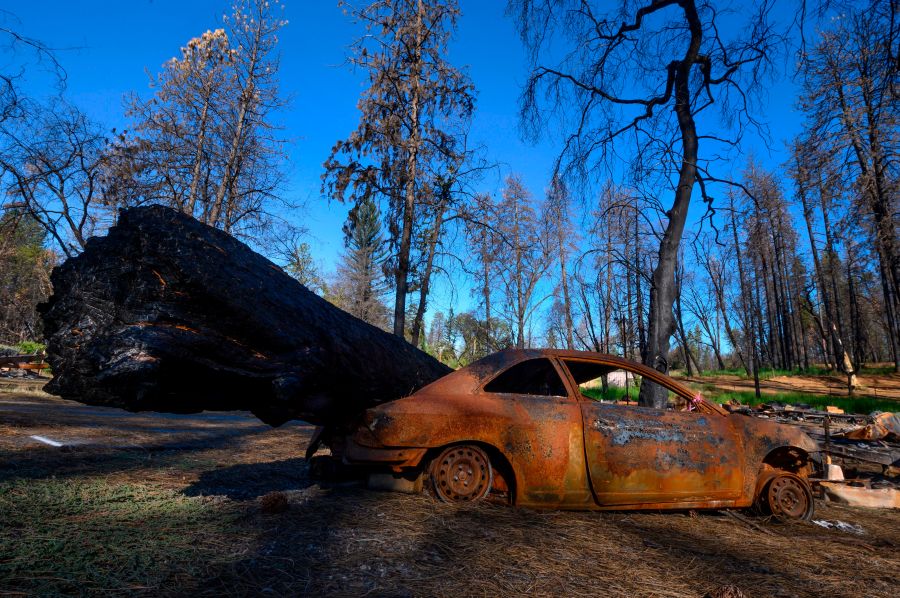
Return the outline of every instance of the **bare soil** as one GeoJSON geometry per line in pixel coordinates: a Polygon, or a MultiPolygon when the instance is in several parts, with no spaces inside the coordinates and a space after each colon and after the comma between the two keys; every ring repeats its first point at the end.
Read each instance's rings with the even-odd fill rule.
{"type": "Polygon", "coordinates": [[[428,496],[375,492],[351,484],[324,486],[310,480],[302,454],[313,428],[297,422],[273,430],[246,413],[208,413],[186,416],[136,414],[84,406],[35,393],[0,393],[0,594],[301,595],[455,596],[460,595],[575,595],[700,597],[733,585],[749,596],[895,596],[900,565],[900,513],[817,504],[817,518],[859,525],[863,533],[843,532],[806,523],[783,525],[755,517],[749,525],[721,513],[541,512],[489,504],[470,506],[445,505],[428,496]],[[284,504],[271,498],[273,491],[283,494],[288,509],[271,514],[263,505],[284,504]],[[39,435],[64,445],[56,448],[31,438],[39,435]]]}
{"type": "MultiPolygon", "coordinates": [[[[778,376],[760,381],[761,392],[769,394],[788,392],[795,392],[820,395],[830,395],[838,397],[848,397],[846,377],[838,375],[791,375],[789,376],[778,376]]],[[[900,374],[890,373],[886,374],[858,374],[858,385],[855,389],[853,396],[895,400],[900,401],[900,374]]],[[[679,377],[679,380],[700,384],[712,384],[721,390],[744,391],[752,392],[754,388],[753,380],[734,375],[721,374],[712,376],[679,377]]]]}

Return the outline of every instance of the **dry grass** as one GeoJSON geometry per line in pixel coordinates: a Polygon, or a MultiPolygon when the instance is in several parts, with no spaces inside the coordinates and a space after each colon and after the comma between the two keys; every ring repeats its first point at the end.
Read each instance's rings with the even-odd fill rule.
{"type": "Polygon", "coordinates": [[[139,416],[110,412],[102,416],[48,400],[39,411],[16,412],[9,404],[37,400],[0,395],[0,593],[52,594],[243,595],[375,595],[379,596],[572,595],[701,597],[731,586],[749,596],[896,596],[896,574],[900,569],[900,513],[862,510],[819,504],[818,517],[862,525],[865,535],[853,535],[806,524],[780,525],[754,520],[765,532],[720,514],[540,512],[494,505],[468,506],[444,505],[427,496],[372,492],[353,486],[322,487],[308,479],[301,450],[311,430],[301,424],[265,430],[248,417],[225,420],[139,416]],[[58,450],[25,440],[38,429],[75,440],[86,434],[92,442],[58,450]],[[116,439],[137,433],[150,444],[113,449],[101,443],[103,436],[116,439]]]}
{"type": "Polygon", "coordinates": [[[491,505],[455,507],[438,503],[427,497],[380,494],[358,490],[313,490],[293,495],[291,511],[279,516],[256,515],[255,524],[266,530],[260,537],[262,555],[230,565],[214,582],[212,593],[238,586],[249,578],[261,578],[279,594],[304,593],[339,595],[434,595],[649,596],[698,597],[731,584],[752,596],[893,596],[897,587],[894,575],[900,562],[897,546],[897,517],[823,507],[822,516],[858,522],[868,533],[863,537],[852,537],[806,524],[766,527],[773,533],[765,534],[718,514],[594,513],[538,512],[491,505]]]}

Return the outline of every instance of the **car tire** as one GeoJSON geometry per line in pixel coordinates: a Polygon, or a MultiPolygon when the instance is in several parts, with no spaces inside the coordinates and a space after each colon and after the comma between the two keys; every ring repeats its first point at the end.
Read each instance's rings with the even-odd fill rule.
{"type": "Polygon", "coordinates": [[[468,444],[446,447],[431,463],[430,471],[433,489],[438,498],[444,502],[475,502],[487,496],[493,484],[493,469],[488,455],[480,446],[468,444]]]}
{"type": "Polygon", "coordinates": [[[812,490],[807,480],[795,474],[786,472],[780,472],[772,477],[764,486],[758,500],[764,511],[780,521],[803,520],[807,521],[813,518],[815,508],[812,490]]]}

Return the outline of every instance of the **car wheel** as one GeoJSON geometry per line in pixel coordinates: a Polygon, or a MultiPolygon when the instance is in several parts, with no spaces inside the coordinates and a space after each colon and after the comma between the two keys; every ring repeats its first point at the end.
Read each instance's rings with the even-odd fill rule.
{"type": "Polygon", "coordinates": [[[431,464],[431,476],[435,493],[443,502],[470,502],[479,500],[488,494],[493,483],[493,472],[489,458],[483,449],[474,445],[457,445],[445,448],[431,464]]]}
{"type": "Polygon", "coordinates": [[[763,494],[765,505],[775,518],[783,521],[792,520],[808,520],[812,518],[814,511],[814,501],[812,491],[808,482],[799,476],[789,473],[780,473],[771,479],[763,494]]]}

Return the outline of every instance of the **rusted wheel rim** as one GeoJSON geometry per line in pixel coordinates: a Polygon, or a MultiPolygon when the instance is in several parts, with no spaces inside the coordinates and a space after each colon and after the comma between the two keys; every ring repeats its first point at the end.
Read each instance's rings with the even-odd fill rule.
{"type": "Polygon", "coordinates": [[[487,495],[492,483],[492,472],[489,458],[483,450],[478,447],[470,445],[461,445],[448,448],[434,461],[432,468],[432,477],[436,494],[442,500],[448,502],[467,502],[477,500],[487,495]]]}
{"type": "Polygon", "coordinates": [[[774,478],[769,485],[767,495],[768,506],[775,517],[782,520],[795,519],[807,519],[812,516],[813,500],[812,494],[807,484],[802,480],[792,475],[781,475],[774,478]]]}

